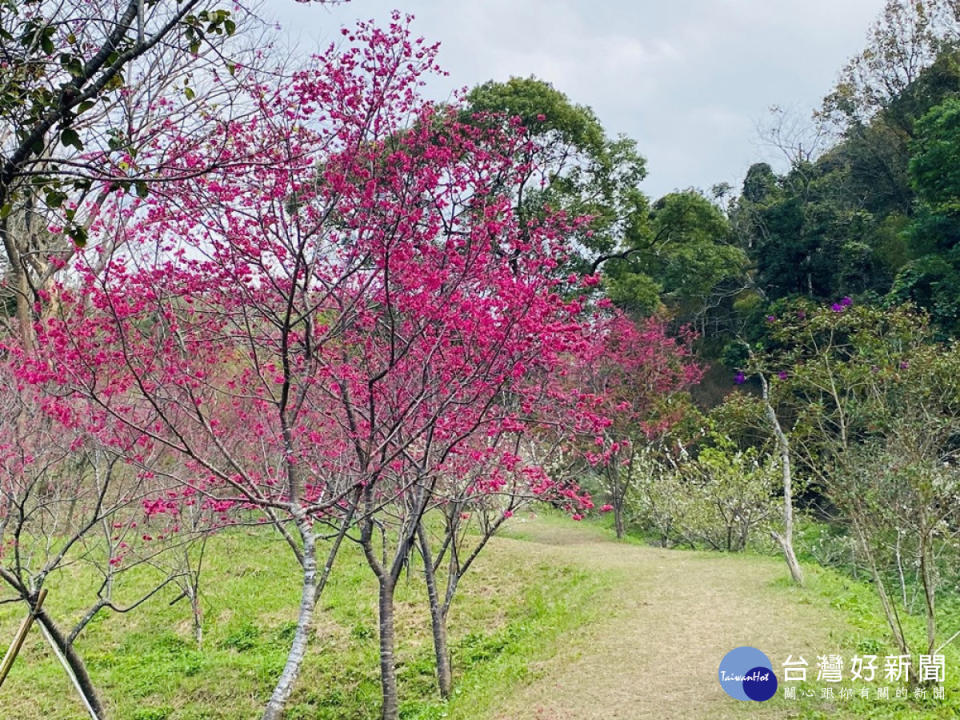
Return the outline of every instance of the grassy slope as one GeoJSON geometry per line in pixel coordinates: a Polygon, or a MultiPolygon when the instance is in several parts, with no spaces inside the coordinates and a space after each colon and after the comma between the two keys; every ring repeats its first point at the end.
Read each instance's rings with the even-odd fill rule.
{"type": "MultiPolygon", "coordinates": [[[[582,684],[626,686],[619,674],[631,672],[637,656],[664,651],[677,655],[678,647],[647,647],[660,625],[682,634],[693,622],[678,600],[709,607],[712,591],[751,599],[785,622],[783,648],[793,651],[801,640],[821,652],[893,653],[870,587],[809,566],[807,588],[791,588],[775,559],[668,551],[612,543],[604,530],[551,517],[528,524],[514,522],[504,539],[496,541],[464,583],[450,621],[458,688],[452,702],[441,704],[433,688],[432,654],[422,583],[415,571],[398,591],[399,676],[404,718],[568,718],[613,717],[599,706],[617,697],[591,696],[582,684]],[[549,703],[565,708],[565,714],[550,715],[549,703]],[[610,655],[604,642],[623,644],[610,655]],[[619,631],[632,627],[636,638],[619,631]]],[[[168,604],[177,592],[166,591],[129,616],[103,615],[78,643],[115,720],[255,718],[285,659],[297,598],[296,567],[286,547],[263,531],[237,532],[218,536],[211,547],[205,589],[206,635],[202,650],[193,644],[187,603],[168,604]]],[[[378,693],[375,585],[360,555],[351,547],[338,561],[333,580],[321,600],[315,639],[288,717],[345,720],[377,717],[378,693]]],[[[768,717],[957,717],[952,697],[960,697],[960,655],[947,648],[947,705],[906,701],[772,701],[756,707],[725,698],[709,672],[685,684],[691,704],[710,693],[714,717],[753,717],[761,706],[768,717]]],[[[84,717],[65,677],[35,630],[0,694],[0,717],[21,720],[64,720],[84,717]]],[[[56,616],[76,614],[81,603],[70,596],[90,582],[78,569],[56,577],[47,603],[56,616]]],[[[0,645],[12,636],[22,609],[0,604],[0,645]]],[[[679,717],[701,717],[698,705],[676,707],[682,693],[669,701],[679,717]]],[[[712,668],[720,660],[716,648],[705,647],[697,661],[712,668]]],[[[633,688],[657,707],[659,694],[672,688],[633,688]]],[[[700,608],[698,620],[708,634],[720,619],[700,608]]],[[[745,627],[743,644],[761,641],[761,630],[745,627]]],[[[647,717],[635,706],[619,718],[647,717]]],[[[763,642],[778,643],[776,623],[763,642]]],[[[910,633],[922,633],[921,626],[910,620],[910,633]]]]}
{"type": "MultiPolygon", "coordinates": [[[[296,566],[288,549],[264,530],[218,535],[208,548],[205,582],[205,635],[203,648],[197,648],[192,637],[188,603],[169,604],[178,591],[167,589],[130,615],[101,614],[77,644],[114,719],[134,720],[255,718],[283,665],[292,632],[298,597],[296,566]]],[[[597,610],[589,601],[609,579],[571,566],[554,566],[505,548],[495,543],[464,582],[451,614],[450,626],[458,693],[448,705],[441,704],[433,688],[432,652],[422,579],[414,571],[397,591],[398,667],[404,718],[472,718],[528,674],[527,659],[550,654],[553,643],[566,629],[590,622],[597,610]]],[[[360,554],[352,546],[340,555],[330,584],[321,599],[312,647],[288,717],[344,720],[376,717],[379,698],[375,583],[360,554]]],[[[35,629],[0,693],[0,717],[22,720],[64,720],[82,717],[82,709],[58,664],[35,629]]],[[[52,579],[47,607],[55,617],[75,617],[82,605],[80,591],[91,586],[91,578],[75,568],[52,579]]],[[[0,645],[12,637],[23,610],[19,606],[0,605],[0,645]]],[[[129,599],[147,587],[145,578],[125,591],[129,599]]]]}
{"type": "MultiPolygon", "coordinates": [[[[846,629],[839,639],[847,663],[853,654],[878,654],[878,681],[873,683],[842,683],[844,687],[854,688],[857,694],[864,686],[872,690],[878,686],[890,685],[891,700],[876,700],[872,692],[870,699],[855,698],[840,700],[799,701],[798,706],[804,710],[799,716],[807,720],[825,720],[839,717],[889,719],[938,718],[960,718],[960,649],[954,642],[941,650],[945,657],[945,700],[933,700],[931,692],[924,700],[912,697],[896,699],[893,694],[896,684],[881,679],[884,656],[900,654],[890,638],[890,633],[872,586],[868,582],[855,581],[837,571],[807,565],[807,587],[799,592],[798,601],[837,611],[845,622],[846,629]]],[[[901,621],[914,655],[912,661],[917,662],[916,653],[926,645],[926,632],[922,617],[901,614],[901,621]]],[[[939,618],[941,643],[960,627],[960,616],[955,612],[944,612],[939,618]]],[[[827,684],[812,682],[802,687],[819,695],[827,684]]],[[[783,580],[779,585],[788,586],[783,580]]]]}

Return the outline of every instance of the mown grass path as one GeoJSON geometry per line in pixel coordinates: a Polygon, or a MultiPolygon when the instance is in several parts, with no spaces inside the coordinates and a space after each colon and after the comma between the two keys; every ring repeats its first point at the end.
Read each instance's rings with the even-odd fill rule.
{"type": "Polygon", "coordinates": [[[572,634],[554,657],[531,669],[531,682],[504,701],[492,717],[496,720],[639,720],[645,718],[780,718],[801,716],[805,701],[789,701],[779,697],[766,703],[740,702],[725,695],[717,681],[718,666],[725,653],[737,646],[750,645],[765,651],[782,680],[780,665],[790,654],[806,658],[815,679],[816,655],[844,651],[839,645],[847,631],[839,614],[808,596],[808,591],[788,586],[786,565],[773,558],[680,551],[615,542],[592,527],[542,520],[528,521],[512,525],[513,541],[545,559],[611,571],[616,581],[603,592],[604,619],[572,634]]]}

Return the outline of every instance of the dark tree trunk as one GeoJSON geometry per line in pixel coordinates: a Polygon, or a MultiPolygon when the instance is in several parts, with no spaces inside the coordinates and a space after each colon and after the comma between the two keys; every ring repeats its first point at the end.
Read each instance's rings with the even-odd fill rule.
{"type": "Polygon", "coordinates": [[[431,618],[437,667],[438,687],[441,695],[445,700],[450,697],[452,689],[452,666],[447,637],[446,617],[441,608],[431,608],[431,618]]]}
{"type": "Polygon", "coordinates": [[[931,536],[924,531],[921,541],[920,556],[920,569],[925,601],[927,638],[927,653],[932,655],[935,651],[936,637],[935,592],[935,561],[932,550],[931,536]]]}
{"type": "MultiPolygon", "coordinates": [[[[81,656],[77,653],[70,636],[64,634],[50,616],[46,609],[42,609],[36,612],[35,620],[41,627],[50,642],[54,645],[73,676],[78,690],[84,697],[84,701],[98,718],[105,718],[103,707],[81,656]]],[[[0,567],[0,578],[26,602],[33,608],[34,603],[28,590],[18,577],[0,567]]]]}
{"type": "Polygon", "coordinates": [[[382,720],[398,720],[398,700],[394,654],[395,641],[394,632],[394,583],[389,574],[379,577],[379,623],[380,645],[380,661],[382,696],[382,720]]]}
{"type": "Polygon", "coordinates": [[[625,533],[623,513],[623,506],[624,504],[621,499],[614,497],[613,500],[613,506],[615,522],[615,531],[617,539],[622,539],[625,533]]]}
{"type": "Polygon", "coordinates": [[[432,630],[435,653],[438,687],[442,698],[449,698],[452,688],[452,670],[449,650],[447,640],[446,615],[446,609],[441,603],[438,591],[435,572],[426,532],[422,525],[418,528],[418,534],[424,566],[424,571],[430,609],[432,630]]]}
{"type": "Polygon", "coordinates": [[[76,651],[72,643],[68,642],[65,636],[44,609],[38,613],[36,620],[41,624],[63,655],[73,674],[81,691],[90,707],[100,719],[105,717],[103,708],[84,663],[82,659],[76,651]]]}

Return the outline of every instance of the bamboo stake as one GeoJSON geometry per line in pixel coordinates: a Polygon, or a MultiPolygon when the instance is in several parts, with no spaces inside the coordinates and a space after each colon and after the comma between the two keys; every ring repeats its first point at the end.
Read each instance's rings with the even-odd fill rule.
{"type": "Polygon", "coordinates": [[[44,625],[40,622],[39,626],[44,636],[48,642],[54,653],[61,663],[65,671],[79,695],[87,711],[93,720],[101,720],[93,708],[87,696],[84,692],[66,657],[57,644],[44,625]]]}
{"type": "Polygon", "coordinates": [[[47,588],[42,588],[39,593],[35,605],[31,607],[30,611],[21,624],[19,629],[0,666],[0,685],[1,687],[12,667],[13,663],[23,644],[30,628],[43,603],[47,593],[47,588]]]}

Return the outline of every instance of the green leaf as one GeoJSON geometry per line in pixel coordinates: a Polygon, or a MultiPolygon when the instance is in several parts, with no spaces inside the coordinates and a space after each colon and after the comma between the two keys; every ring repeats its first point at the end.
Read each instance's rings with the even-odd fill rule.
{"type": "Polygon", "coordinates": [[[187,39],[189,51],[193,54],[197,54],[200,48],[202,35],[202,31],[195,27],[188,25],[185,29],[184,34],[186,41],[187,39]]]}
{"type": "Polygon", "coordinates": [[[72,146],[79,151],[83,151],[83,144],[77,132],[71,128],[64,128],[61,133],[61,143],[65,146],[72,146]]]}
{"type": "Polygon", "coordinates": [[[66,194],[56,190],[50,190],[45,197],[45,202],[48,207],[53,208],[59,208],[67,198],[66,194]]]}
{"type": "Polygon", "coordinates": [[[79,226],[75,225],[66,230],[67,234],[75,244],[76,246],[81,248],[85,246],[87,242],[87,233],[85,229],[79,226]]]}
{"type": "Polygon", "coordinates": [[[192,100],[196,97],[194,90],[188,86],[184,88],[184,94],[188,100],[192,100]]]}
{"type": "Polygon", "coordinates": [[[80,77],[83,73],[83,64],[80,57],[71,53],[61,53],[59,60],[62,67],[74,77],[80,77]]]}
{"type": "Polygon", "coordinates": [[[104,88],[107,91],[111,91],[119,89],[123,87],[125,83],[125,80],[121,72],[117,72],[106,84],[104,88]]]}

